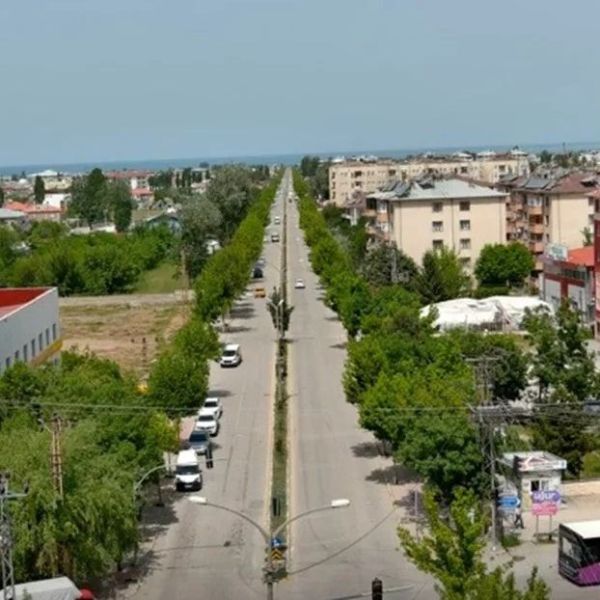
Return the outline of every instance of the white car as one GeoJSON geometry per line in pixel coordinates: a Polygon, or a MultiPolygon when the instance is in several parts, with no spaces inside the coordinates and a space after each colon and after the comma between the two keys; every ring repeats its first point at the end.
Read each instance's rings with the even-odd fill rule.
{"type": "Polygon", "coordinates": [[[202,408],[198,413],[196,424],[196,429],[203,429],[209,433],[213,437],[217,435],[219,431],[219,421],[215,416],[213,410],[209,409],[202,408]]]}
{"type": "Polygon", "coordinates": [[[305,289],[305,284],[303,279],[299,278],[295,280],[295,286],[293,286],[297,289],[305,289]]]}
{"type": "Polygon", "coordinates": [[[220,363],[221,367],[235,367],[239,365],[242,361],[241,350],[239,344],[226,344],[224,348],[220,359],[220,363]]]}
{"type": "Polygon", "coordinates": [[[219,397],[207,397],[204,402],[204,406],[200,409],[199,414],[203,409],[207,412],[210,410],[217,420],[221,418],[223,411],[221,402],[219,397]]]}

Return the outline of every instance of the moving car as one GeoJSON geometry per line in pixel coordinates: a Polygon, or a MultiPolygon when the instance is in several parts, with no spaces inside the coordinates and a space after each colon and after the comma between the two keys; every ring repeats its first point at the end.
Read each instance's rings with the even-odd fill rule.
{"type": "Polygon", "coordinates": [[[262,267],[263,269],[266,265],[266,260],[264,256],[262,256],[257,260],[256,265],[262,267]]]}
{"type": "Polygon", "coordinates": [[[259,286],[255,288],[254,289],[254,297],[257,298],[262,298],[266,297],[266,291],[264,287],[260,286],[259,286]]]}
{"type": "Polygon", "coordinates": [[[198,414],[195,427],[198,429],[203,429],[207,431],[212,437],[218,435],[219,429],[219,423],[214,413],[211,409],[207,409],[201,408],[198,414]]]}
{"type": "Polygon", "coordinates": [[[303,289],[305,288],[305,284],[303,279],[299,278],[297,278],[295,282],[295,286],[293,286],[297,289],[303,289]]]}
{"type": "Polygon", "coordinates": [[[190,435],[188,442],[191,449],[192,449],[198,454],[202,455],[206,454],[207,450],[212,444],[209,434],[205,429],[199,428],[195,428],[190,435]]]}
{"type": "Polygon", "coordinates": [[[280,218],[279,216],[275,216],[274,219],[274,224],[278,225],[279,223],[280,225],[280,218]]]}
{"type": "Polygon", "coordinates": [[[202,489],[202,476],[197,455],[195,449],[186,449],[179,452],[177,457],[175,473],[175,485],[177,491],[182,491],[187,489],[198,490],[202,489]]]}
{"type": "Polygon", "coordinates": [[[239,365],[242,361],[241,349],[239,344],[226,344],[223,350],[220,361],[220,365],[223,367],[234,367],[239,365]]]}
{"type": "Polygon", "coordinates": [[[256,265],[253,269],[252,273],[252,277],[255,279],[259,279],[264,277],[262,266],[256,265]]]}
{"type": "Polygon", "coordinates": [[[205,411],[211,410],[217,420],[220,419],[223,413],[222,404],[219,397],[207,397],[204,402],[204,404],[201,410],[207,410],[205,411]]]}
{"type": "Polygon", "coordinates": [[[280,238],[279,233],[273,232],[275,233],[271,233],[271,242],[279,242],[280,240],[280,238]]]}

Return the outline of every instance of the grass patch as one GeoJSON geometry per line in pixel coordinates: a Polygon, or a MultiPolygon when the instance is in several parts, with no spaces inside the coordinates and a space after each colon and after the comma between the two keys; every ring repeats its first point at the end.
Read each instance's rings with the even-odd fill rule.
{"type": "Polygon", "coordinates": [[[518,546],[521,544],[520,536],[516,533],[508,533],[502,537],[501,543],[504,549],[507,549],[518,546]]]}
{"type": "Polygon", "coordinates": [[[179,272],[178,265],[168,261],[162,263],[154,269],[142,273],[134,290],[134,293],[171,293],[179,289],[184,289],[184,283],[183,278],[179,272]]]}

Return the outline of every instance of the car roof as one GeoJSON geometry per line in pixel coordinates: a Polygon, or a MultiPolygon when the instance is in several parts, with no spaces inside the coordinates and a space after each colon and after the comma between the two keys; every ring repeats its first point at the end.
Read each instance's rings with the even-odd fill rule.
{"type": "Polygon", "coordinates": [[[199,410],[198,415],[199,416],[211,416],[213,415],[213,411],[209,409],[203,407],[199,410]]]}
{"type": "Polygon", "coordinates": [[[177,458],[177,465],[190,464],[197,464],[198,462],[196,451],[192,449],[185,449],[187,450],[182,450],[178,453],[177,458]]]}
{"type": "Polygon", "coordinates": [[[219,401],[220,399],[219,397],[215,396],[209,396],[205,398],[205,402],[210,401],[219,401]]]}

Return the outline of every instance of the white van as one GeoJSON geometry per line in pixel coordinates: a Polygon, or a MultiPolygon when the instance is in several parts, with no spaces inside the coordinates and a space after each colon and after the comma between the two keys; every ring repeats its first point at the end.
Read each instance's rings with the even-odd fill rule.
{"type": "Polygon", "coordinates": [[[179,452],[177,458],[175,474],[176,490],[181,491],[189,489],[198,490],[202,489],[202,474],[200,469],[198,457],[194,449],[186,449],[179,452]]]}
{"type": "Polygon", "coordinates": [[[220,365],[223,367],[233,367],[238,366],[242,361],[241,350],[239,344],[226,344],[223,350],[220,361],[220,365]]]}

